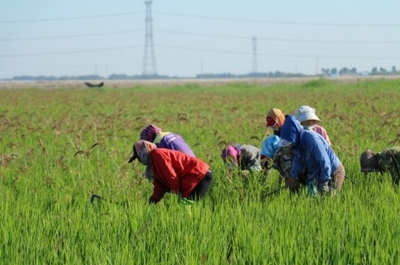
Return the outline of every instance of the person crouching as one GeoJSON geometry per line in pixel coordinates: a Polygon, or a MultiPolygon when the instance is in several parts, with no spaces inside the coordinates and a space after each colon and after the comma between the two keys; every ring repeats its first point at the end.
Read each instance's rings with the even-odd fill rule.
{"type": "Polygon", "coordinates": [[[144,140],[138,140],[133,147],[133,155],[128,162],[130,163],[137,159],[142,164],[146,166],[145,176],[154,186],[153,192],[149,199],[149,203],[156,203],[160,201],[167,192],[173,193],[183,198],[191,200],[197,200],[204,197],[209,189],[213,182],[213,175],[208,164],[195,157],[190,156],[179,151],[161,148],[157,148],[155,144],[144,140]]]}
{"type": "Polygon", "coordinates": [[[341,162],[327,142],[322,136],[316,133],[303,129],[295,119],[295,117],[291,115],[286,120],[281,130],[281,135],[280,146],[286,147],[290,147],[293,155],[291,174],[288,185],[289,186],[297,180],[302,170],[307,169],[308,178],[307,179],[307,185],[309,194],[314,195],[318,192],[323,195],[328,194],[334,194],[342,188],[345,175],[345,169],[341,162]]]}

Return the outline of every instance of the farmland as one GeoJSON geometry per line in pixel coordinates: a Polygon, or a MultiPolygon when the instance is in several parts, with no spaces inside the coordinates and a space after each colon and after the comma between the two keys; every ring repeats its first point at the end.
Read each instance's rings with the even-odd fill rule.
{"type": "Polygon", "coordinates": [[[322,79],[313,79],[296,82],[279,81],[270,83],[241,82],[221,83],[197,83],[113,85],[92,89],[64,84],[57,89],[47,84],[34,84],[28,87],[4,86],[0,90],[0,170],[1,230],[0,263],[5,264],[398,264],[400,260],[398,217],[400,213],[400,197],[398,188],[392,186],[388,173],[364,176],[360,173],[359,156],[367,147],[378,152],[388,146],[400,145],[400,79],[388,79],[364,79],[345,82],[322,79]],[[265,128],[265,114],[272,107],[280,108],[286,113],[294,113],[299,105],[309,105],[316,108],[318,116],[327,130],[335,152],[343,163],[348,177],[341,192],[336,197],[318,198],[307,198],[304,193],[292,197],[286,189],[261,201],[259,197],[278,188],[276,171],[269,175],[266,185],[261,184],[257,175],[227,177],[220,153],[226,143],[235,142],[260,146],[263,139],[272,132],[265,128]],[[192,207],[191,212],[179,205],[175,195],[167,195],[158,205],[148,205],[147,201],[153,186],[143,178],[144,166],[137,163],[127,164],[134,142],[138,139],[140,130],[151,122],[168,131],[177,132],[183,136],[199,158],[210,164],[215,176],[214,185],[207,196],[192,207]],[[113,201],[97,201],[92,205],[88,199],[93,192],[113,201]]]}

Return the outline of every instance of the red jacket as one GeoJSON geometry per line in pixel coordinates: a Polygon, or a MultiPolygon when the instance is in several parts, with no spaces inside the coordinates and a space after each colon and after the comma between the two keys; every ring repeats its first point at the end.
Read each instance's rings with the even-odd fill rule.
{"type": "Polygon", "coordinates": [[[196,186],[202,179],[209,169],[209,166],[204,162],[195,157],[192,157],[179,151],[159,148],[153,150],[149,153],[153,172],[154,172],[154,180],[153,184],[154,188],[151,198],[157,201],[161,200],[165,193],[170,192],[179,194],[185,198],[190,195],[196,186]]]}

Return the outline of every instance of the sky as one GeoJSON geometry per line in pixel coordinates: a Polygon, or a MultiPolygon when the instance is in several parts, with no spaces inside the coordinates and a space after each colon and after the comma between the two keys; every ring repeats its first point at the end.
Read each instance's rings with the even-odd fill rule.
{"type": "Polygon", "coordinates": [[[132,0],[73,0],[65,1],[43,0],[1,0],[0,5],[0,80],[24,75],[39,76],[61,76],[98,75],[106,78],[112,74],[140,75],[144,73],[193,78],[198,74],[211,74],[228,73],[240,75],[256,72],[276,72],[302,73],[309,75],[320,74],[322,68],[356,68],[358,72],[369,71],[374,67],[382,67],[389,71],[394,67],[400,70],[400,0],[343,0],[327,1],[305,0],[301,1],[241,0],[152,0],[151,6],[152,38],[146,38],[146,6],[144,1],[132,0]],[[155,61],[151,60],[153,53],[155,61]]]}

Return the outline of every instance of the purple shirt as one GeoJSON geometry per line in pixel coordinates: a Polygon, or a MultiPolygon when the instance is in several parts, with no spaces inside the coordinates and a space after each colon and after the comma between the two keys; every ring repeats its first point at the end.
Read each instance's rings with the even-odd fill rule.
{"type": "Polygon", "coordinates": [[[183,138],[183,137],[178,134],[174,133],[166,132],[162,132],[160,133],[159,133],[154,141],[154,144],[156,144],[157,148],[163,148],[173,150],[177,150],[190,156],[195,157],[194,153],[183,138]]]}

